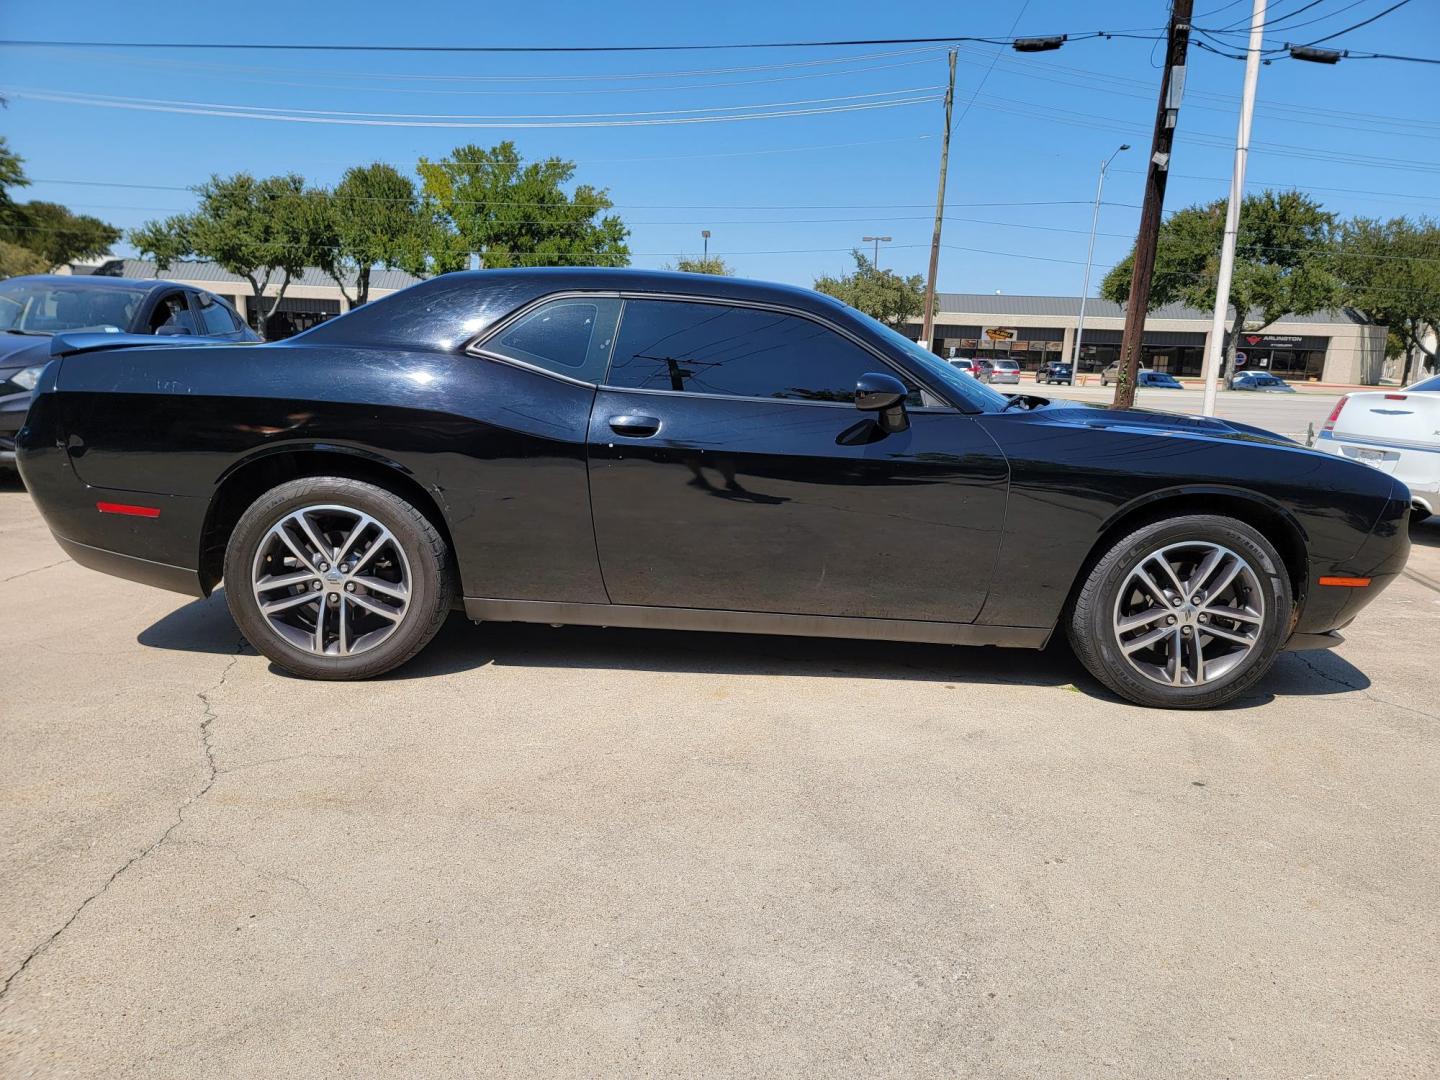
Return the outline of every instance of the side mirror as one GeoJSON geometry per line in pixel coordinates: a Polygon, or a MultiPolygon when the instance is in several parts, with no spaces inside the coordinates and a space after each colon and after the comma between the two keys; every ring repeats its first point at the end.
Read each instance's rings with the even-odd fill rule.
{"type": "Polygon", "coordinates": [[[177,324],[167,324],[159,327],[155,330],[155,336],[188,336],[192,333],[187,327],[177,324]]]}
{"type": "Polygon", "coordinates": [[[906,430],[909,425],[903,402],[910,392],[900,380],[889,374],[872,372],[861,375],[855,388],[855,406],[860,411],[881,413],[878,421],[882,430],[891,434],[906,430]]]}

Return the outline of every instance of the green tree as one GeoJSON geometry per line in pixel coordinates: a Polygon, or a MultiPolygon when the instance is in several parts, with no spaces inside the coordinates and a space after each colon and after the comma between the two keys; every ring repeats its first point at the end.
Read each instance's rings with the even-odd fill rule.
{"type": "Polygon", "coordinates": [[[143,254],[151,256],[162,272],[179,258],[194,256],[209,260],[246,279],[252,288],[262,336],[292,281],[309,265],[324,265],[332,256],[331,214],[325,193],[307,188],[302,177],[294,174],[257,179],[243,172],[227,178],[216,176],[195,189],[200,201],[195,212],[148,223],[131,233],[130,242],[143,254]],[[265,293],[270,284],[277,284],[276,296],[267,297],[265,293]]]}
{"type": "Polygon", "coordinates": [[[822,276],[814,281],[815,290],[835,298],[893,328],[920,314],[924,304],[924,282],[920,274],[902,277],[889,270],[878,270],[864,253],[857,249],[851,251],[856,267],[854,272],[840,277],[822,276]]]}
{"type": "MultiPolygon", "coordinates": [[[[1268,191],[1246,197],[1242,202],[1232,285],[1228,301],[1234,307],[1224,343],[1226,370],[1233,371],[1234,350],[1248,320],[1258,314],[1261,330],[1287,314],[1306,314],[1336,305],[1339,296],[1332,264],[1335,218],[1310,197],[1296,191],[1268,191]]],[[[1178,301],[1205,311],[1214,307],[1227,201],[1223,199],[1205,205],[1188,207],[1172,215],[1161,226],[1150,300],[1151,308],[1178,301]]],[[[1104,298],[1123,304],[1129,299],[1133,266],[1133,252],[1108,272],[1099,290],[1104,298]]]]}
{"type": "Polygon", "coordinates": [[[48,264],[47,269],[80,260],[96,258],[105,255],[122,236],[121,230],[93,216],[76,214],[60,204],[40,201],[15,204],[9,211],[7,224],[0,228],[0,239],[28,248],[48,264]]]}
{"type": "MultiPolygon", "coordinates": [[[[1388,221],[1361,218],[1345,223],[1340,229],[1334,269],[1340,279],[1343,302],[1369,322],[1388,326],[1392,347],[1388,352],[1407,356],[1407,369],[1418,359],[1421,364],[1436,367],[1438,358],[1434,335],[1440,324],[1440,224],[1428,219],[1395,218],[1388,221]]],[[[1404,381],[1414,378],[1407,370],[1404,381]]]]}
{"type": "Polygon", "coordinates": [[[75,214],[60,204],[40,201],[16,203],[9,189],[29,185],[21,157],[10,149],[4,137],[0,135],[0,240],[7,248],[3,263],[7,275],[42,272],[72,261],[104,255],[121,236],[120,230],[92,216],[75,214]]]}
{"type": "Polygon", "coordinates": [[[349,168],[329,197],[330,229],[334,246],[319,264],[334,278],[343,295],[356,306],[368,302],[372,269],[377,266],[424,271],[424,255],[417,194],[414,182],[384,163],[349,168]],[[347,282],[354,282],[354,296],[347,289],[347,282]]]}
{"type": "Polygon", "coordinates": [[[682,272],[723,276],[733,276],[734,271],[720,256],[680,256],[674,264],[665,268],[682,272]]]}
{"type": "Polygon", "coordinates": [[[463,268],[472,253],[479,255],[483,267],[567,265],[629,265],[629,250],[625,242],[630,232],[618,216],[604,213],[613,207],[607,191],[582,184],[567,194],[565,188],[575,177],[575,164],[555,157],[526,165],[512,142],[505,141],[487,150],[474,145],[459,146],[447,157],[435,162],[422,158],[417,170],[422,178],[421,211],[429,268],[436,273],[463,268]]]}
{"type": "Polygon", "coordinates": [[[46,273],[51,269],[51,265],[45,258],[22,246],[0,240],[0,278],[7,278],[21,275],[46,273]]]}

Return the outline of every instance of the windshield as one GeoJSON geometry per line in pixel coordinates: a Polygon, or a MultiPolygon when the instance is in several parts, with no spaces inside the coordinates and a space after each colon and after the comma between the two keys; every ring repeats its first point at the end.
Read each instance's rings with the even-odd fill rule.
{"type": "Polygon", "coordinates": [[[1440,392],[1440,376],[1436,376],[1415,384],[1408,388],[1411,392],[1440,392]]]}
{"type": "Polygon", "coordinates": [[[0,330],[42,334],[87,329],[123,331],[130,326],[146,295],[143,290],[89,283],[77,284],[14,279],[0,284],[0,330]]]}
{"type": "Polygon", "coordinates": [[[1010,371],[1013,370],[1019,370],[1019,366],[1018,362],[1011,360],[996,360],[993,365],[998,369],[1010,371]]]}
{"type": "Polygon", "coordinates": [[[922,370],[926,378],[937,386],[950,391],[962,400],[984,410],[997,410],[1005,407],[1010,399],[966,374],[962,370],[896,331],[875,320],[870,320],[872,327],[890,342],[905,352],[922,370]]]}
{"type": "Polygon", "coordinates": [[[1256,385],[1265,386],[1269,386],[1284,385],[1283,381],[1277,377],[1260,375],[1252,375],[1248,377],[1250,381],[1256,385]]]}

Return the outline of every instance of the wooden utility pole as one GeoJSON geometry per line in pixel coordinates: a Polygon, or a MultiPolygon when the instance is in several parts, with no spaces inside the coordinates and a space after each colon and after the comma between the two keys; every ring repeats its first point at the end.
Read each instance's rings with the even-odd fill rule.
{"type": "Polygon", "coordinates": [[[1162,78],[1142,209],[1134,255],[1132,277],[1120,354],[1120,370],[1113,402],[1114,409],[1133,408],[1143,334],[1149,303],[1165,190],[1183,86],[1194,0],[1174,0],[1169,24],[1166,60],[1162,78]]]}
{"type": "Polygon", "coordinates": [[[921,343],[928,349],[933,348],[933,336],[938,268],[946,192],[946,183],[953,110],[957,49],[951,48],[948,57],[949,75],[948,86],[944,101],[944,127],[938,185],[937,202],[924,303],[921,343]]]}

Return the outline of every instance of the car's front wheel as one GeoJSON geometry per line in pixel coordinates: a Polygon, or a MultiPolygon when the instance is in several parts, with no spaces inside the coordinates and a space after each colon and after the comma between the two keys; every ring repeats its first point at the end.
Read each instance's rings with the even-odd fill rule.
{"type": "Polygon", "coordinates": [[[1194,515],[1155,522],[1136,530],[1112,546],[1096,563],[1074,599],[1067,629],[1072,646],[1084,666],[1111,690],[1138,704],[1177,708],[1208,708],[1228,702],[1251,688],[1270,668],[1290,621],[1292,602],[1290,579],[1276,549],[1261,533],[1239,520],[1213,515],[1194,515]]]}
{"type": "Polygon", "coordinates": [[[282,668],[302,676],[323,679],[361,679],[380,674],[409,660],[434,637],[450,608],[456,590],[450,552],[437,527],[404,498],[375,485],[340,477],[313,477],[284,483],[260,496],[239,519],[227,547],[224,570],[227,599],[233,618],[252,645],[282,668]]]}

